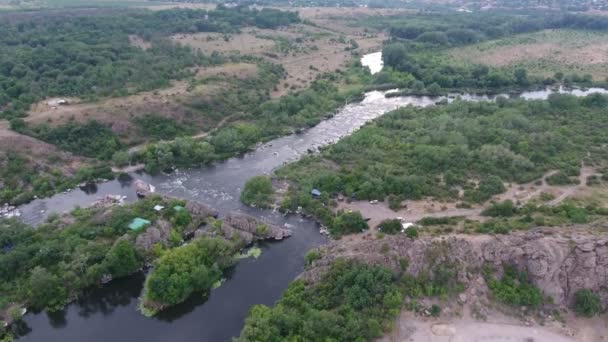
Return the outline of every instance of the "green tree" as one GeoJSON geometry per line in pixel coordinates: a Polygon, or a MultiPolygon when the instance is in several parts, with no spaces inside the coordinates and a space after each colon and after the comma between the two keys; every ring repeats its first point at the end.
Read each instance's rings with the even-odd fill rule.
{"type": "Polygon", "coordinates": [[[51,273],[43,267],[37,266],[31,271],[28,284],[28,299],[32,307],[36,309],[42,309],[44,308],[55,309],[64,304],[67,300],[67,293],[66,288],[59,278],[51,273]]]}
{"type": "Polygon", "coordinates": [[[141,266],[138,254],[133,244],[128,239],[121,239],[114,244],[105,257],[104,263],[114,278],[123,277],[133,273],[141,266]]]}
{"type": "Polygon", "coordinates": [[[267,207],[273,202],[274,191],[270,177],[264,176],[256,176],[249,179],[246,183],[240,197],[242,202],[248,205],[254,205],[260,207],[267,207]]]}

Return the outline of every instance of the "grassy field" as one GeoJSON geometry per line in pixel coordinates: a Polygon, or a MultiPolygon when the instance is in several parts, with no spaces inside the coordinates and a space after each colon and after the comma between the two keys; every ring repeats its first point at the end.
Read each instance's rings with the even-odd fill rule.
{"type": "Polygon", "coordinates": [[[604,81],[608,76],[608,33],[602,33],[568,30],[545,30],[539,32],[515,36],[448,50],[447,55],[456,63],[478,63],[497,67],[512,68],[523,67],[527,69],[531,75],[544,76],[542,77],[552,76],[557,72],[568,74],[576,73],[581,75],[588,74],[592,75],[595,81],[604,81]]]}

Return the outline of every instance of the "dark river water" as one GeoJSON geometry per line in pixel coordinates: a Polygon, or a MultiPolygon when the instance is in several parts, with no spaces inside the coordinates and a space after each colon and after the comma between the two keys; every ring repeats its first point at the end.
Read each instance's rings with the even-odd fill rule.
{"type": "MultiPolygon", "coordinates": [[[[108,194],[119,194],[127,196],[127,202],[137,199],[132,184],[134,179],[141,179],[155,186],[158,193],[204,202],[219,209],[222,215],[231,210],[243,211],[293,230],[293,236],[281,242],[259,243],[262,253],[261,257],[241,260],[229,273],[226,281],[220,288],[213,290],[207,299],[196,293],[188,301],[163,312],[156,317],[146,318],[137,311],[137,299],[142,288],[144,276],[140,274],[111,282],[101,288],[89,290],[81,299],[69,305],[62,311],[50,314],[45,312],[27,314],[19,328],[22,341],[147,341],[229,341],[240,332],[249,309],[256,304],[272,305],[288,285],[304,268],[304,256],[309,249],[322,245],[326,240],[319,232],[319,227],[312,221],[296,216],[283,216],[276,212],[249,208],[239,203],[239,193],[246,180],[255,175],[268,174],[282,165],[296,160],[310,149],[333,143],[361,127],[364,123],[401,106],[430,106],[442,98],[416,97],[402,97],[384,98],[384,92],[373,91],[366,94],[363,102],[346,105],[331,118],[304,132],[276,139],[246,155],[200,169],[179,170],[169,175],[152,176],[145,174],[131,174],[131,179],[111,181],[32,202],[19,208],[24,221],[36,225],[43,221],[49,213],[69,211],[78,206],[86,206],[108,194]]],[[[553,91],[543,90],[521,94],[525,98],[544,99],[553,91]]],[[[606,91],[600,88],[585,91],[575,90],[577,95],[583,96],[590,92],[606,91]]],[[[488,97],[466,95],[467,100],[484,100],[488,97]]],[[[378,58],[371,58],[372,63],[378,63],[378,58]]]]}

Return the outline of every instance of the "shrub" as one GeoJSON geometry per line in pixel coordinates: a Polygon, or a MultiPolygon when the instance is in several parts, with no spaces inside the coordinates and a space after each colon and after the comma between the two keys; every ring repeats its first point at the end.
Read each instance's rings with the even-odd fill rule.
{"type": "Polygon", "coordinates": [[[518,306],[527,306],[532,308],[536,308],[543,303],[543,296],[541,291],[529,281],[527,273],[518,271],[514,266],[506,265],[504,268],[504,274],[501,280],[495,279],[488,271],[486,275],[488,285],[494,297],[499,301],[509,305],[518,306]]]}
{"type": "Polygon", "coordinates": [[[318,250],[314,249],[309,251],[308,251],[305,257],[306,263],[307,265],[311,265],[314,261],[319,259],[321,258],[321,254],[318,250]]]}
{"type": "Polygon", "coordinates": [[[240,198],[242,202],[248,205],[254,205],[260,207],[268,207],[272,203],[274,192],[272,185],[271,179],[266,176],[255,176],[250,179],[246,182],[245,186],[241,194],[240,198]]]}
{"type": "Polygon", "coordinates": [[[405,230],[406,236],[412,239],[414,239],[418,237],[418,231],[416,227],[409,227],[409,228],[405,230]]]}
{"type": "Polygon", "coordinates": [[[558,172],[546,178],[546,180],[547,184],[552,185],[565,185],[576,184],[578,180],[571,179],[568,175],[561,171],[558,172]]]}
{"type": "Polygon", "coordinates": [[[378,227],[379,230],[386,234],[395,234],[401,232],[402,228],[402,225],[399,219],[388,219],[381,222],[378,227]]]}
{"type": "Polygon", "coordinates": [[[601,312],[601,301],[599,296],[589,289],[580,289],[575,293],[574,298],[574,303],[573,308],[577,315],[587,317],[593,317],[601,312]]]}
{"type": "Polygon", "coordinates": [[[431,316],[435,317],[439,317],[441,312],[441,307],[439,305],[435,304],[434,303],[431,307],[430,312],[431,316]]]}
{"type": "Polygon", "coordinates": [[[358,233],[363,231],[369,229],[369,227],[367,223],[362,216],[360,212],[339,212],[332,224],[330,228],[331,233],[335,236],[340,236],[345,234],[358,233]]]}
{"type": "Polygon", "coordinates": [[[508,217],[513,216],[516,212],[516,208],[511,200],[506,200],[506,201],[495,203],[490,206],[484,210],[483,209],[482,215],[486,216],[497,217],[508,217]]]}

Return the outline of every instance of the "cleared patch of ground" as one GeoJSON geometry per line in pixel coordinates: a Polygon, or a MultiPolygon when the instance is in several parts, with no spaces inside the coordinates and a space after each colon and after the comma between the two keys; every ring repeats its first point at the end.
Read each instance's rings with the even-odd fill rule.
{"type": "Polygon", "coordinates": [[[87,164],[87,160],[81,157],[75,156],[68,152],[61,151],[55,146],[29,136],[23,135],[11,130],[8,122],[0,119],[0,146],[3,146],[0,150],[0,159],[4,158],[8,153],[15,153],[28,161],[28,163],[32,168],[40,170],[49,169],[59,169],[63,173],[67,175],[72,175],[80,168],[87,164]]]}
{"type": "MultiPolygon", "coordinates": [[[[386,202],[355,201],[349,202],[339,202],[338,209],[357,211],[361,212],[362,216],[367,219],[371,229],[367,234],[373,234],[376,228],[383,220],[401,217],[404,221],[415,222],[425,217],[441,217],[464,216],[471,220],[484,221],[485,217],[481,216],[482,211],[488,204],[476,205],[471,208],[456,208],[456,202],[441,202],[428,199],[409,201],[404,202],[406,206],[396,212],[389,208],[386,202]]],[[[492,201],[502,201],[509,200],[523,205],[531,201],[539,201],[550,206],[558,205],[568,198],[587,203],[608,204],[608,186],[603,183],[599,186],[591,187],[586,185],[587,177],[597,173],[592,167],[583,166],[579,175],[580,185],[553,186],[546,184],[546,178],[554,173],[554,170],[545,174],[540,185],[535,182],[509,185],[505,193],[495,196],[492,201]],[[540,197],[543,193],[552,195],[552,200],[543,202],[540,197]]]]}
{"type": "Polygon", "coordinates": [[[608,34],[604,33],[569,30],[546,30],[538,32],[500,39],[460,48],[451,49],[448,53],[455,61],[462,63],[476,63],[500,67],[524,67],[532,74],[546,77],[551,76],[556,72],[584,74],[591,74],[595,80],[604,80],[608,75],[608,34]]]}
{"type": "Polygon", "coordinates": [[[188,99],[194,98],[203,99],[218,96],[231,85],[229,81],[222,81],[222,79],[254,77],[257,73],[257,68],[256,64],[236,63],[216,67],[200,68],[194,70],[197,81],[219,76],[220,80],[209,83],[191,83],[187,81],[174,81],[171,87],[151,92],[145,92],[125,97],[104,99],[94,102],[85,102],[72,98],[67,98],[68,104],[64,105],[48,105],[53,99],[47,99],[33,106],[25,120],[29,124],[33,125],[48,124],[52,126],[63,124],[71,120],[84,123],[93,119],[111,126],[112,130],[127,144],[137,144],[146,141],[145,137],[138,134],[138,129],[134,123],[134,119],[148,114],[152,114],[172,119],[185,124],[192,125],[202,131],[206,131],[215,127],[223,119],[207,116],[197,115],[186,104],[188,99]]]}
{"type": "Polygon", "coordinates": [[[150,48],[151,47],[151,43],[146,41],[141,37],[137,35],[129,35],[129,39],[130,43],[131,44],[135,46],[144,50],[146,50],[150,48]]]}
{"type": "Polygon", "coordinates": [[[606,323],[606,317],[600,317],[592,319],[578,319],[574,317],[567,317],[567,324],[552,322],[544,326],[536,325],[525,325],[520,321],[495,313],[488,316],[486,321],[479,321],[472,318],[465,307],[464,316],[459,318],[445,318],[435,319],[416,316],[408,311],[404,311],[396,323],[392,332],[384,337],[379,341],[386,342],[417,341],[432,342],[565,342],[600,342],[608,340],[608,327],[606,323]]]}
{"type": "Polygon", "coordinates": [[[334,71],[343,67],[352,59],[351,48],[356,47],[355,51],[362,53],[379,50],[386,36],[382,33],[373,33],[367,32],[362,28],[349,25],[350,20],[359,15],[377,15],[377,13],[397,13],[393,11],[380,11],[364,9],[310,8],[298,9],[302,18],[312,22],[315,26],[300,24],[273,30],[254,28],[246,28],[237,34],[206,33],[186,34],[179,34],[172,36],[172,40],[192,47],[202,52],[209,54],[213,52],[248,54],[261,57],[273,63],[281,64],[286,71],[287,76],[270,96],[275,98],[284,95],[290,91],[306,88],[320,74],[334,71]],[[344,17],[333,18],[338,13],[344,17]],[[357,42],[354,47],[351,41],[357,42]]]}

